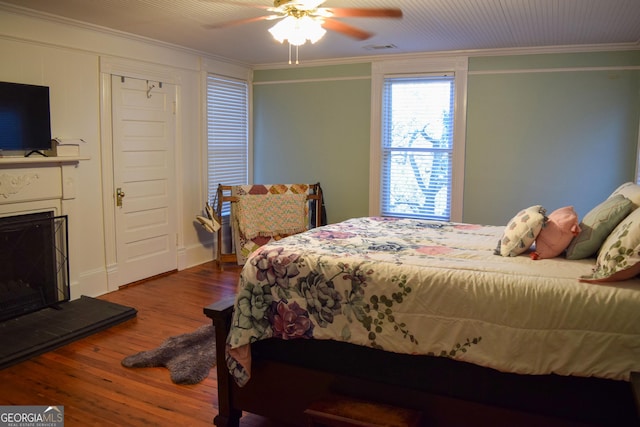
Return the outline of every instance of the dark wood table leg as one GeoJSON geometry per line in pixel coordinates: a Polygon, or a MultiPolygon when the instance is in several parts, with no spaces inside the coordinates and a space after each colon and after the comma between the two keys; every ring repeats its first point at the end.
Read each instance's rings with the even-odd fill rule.
{"type": "Polygon", "coordinates": [[[638,414],[639,426],[640,424],[640,372],[631,372],[630,378],[634,399],[635,404],[638,414]]]}

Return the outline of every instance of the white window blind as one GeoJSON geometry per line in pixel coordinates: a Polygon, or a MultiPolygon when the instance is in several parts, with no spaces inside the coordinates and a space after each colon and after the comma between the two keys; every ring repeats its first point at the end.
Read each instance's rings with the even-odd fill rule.
{"type": "MultiPolygon", "coordinates": [[[[209,200],[213,200],[217,190],[218,184],[229,185],[243,185],[248,183],[248,128],[249,124],[248,115],[248,82],[209,74],[207,78],[207,133],[208,149],[207,153],[208,165],[208,190],[209,200]]],[[[226,206],[221,214],[228,214],[228,206],[226,206]]]]}
{"type": "Polygon", "coordinates": [[[449,221],[451,212],[452,160],[453,152],[454,99],[454,79],[453,75],[397,77],[384,78],[383,88],[381,158],[382,162],[381,181],[381,215],[388,216],[423,218],[449,221]]]}

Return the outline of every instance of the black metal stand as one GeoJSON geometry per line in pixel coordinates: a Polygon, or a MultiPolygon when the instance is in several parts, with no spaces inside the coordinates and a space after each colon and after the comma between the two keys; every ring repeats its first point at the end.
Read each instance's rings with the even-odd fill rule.
{"type": "Polygon", "coordinates": [[[39,154],[44,157],[49,157],[46,154],[38,150],[33,150],[23,156],[25,157],[29,157],[33,154],[39,154]]]}

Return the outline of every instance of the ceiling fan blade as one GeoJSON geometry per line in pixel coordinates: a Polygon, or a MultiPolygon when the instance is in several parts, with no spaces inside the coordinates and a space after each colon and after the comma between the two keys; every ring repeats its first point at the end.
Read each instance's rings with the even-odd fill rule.
{"type": "Polygon", "coordinates": [[[332,17],[378,17],[401,18],[403,14],[401,9],[393,8],[324,8],[330,13],[332,17]]]}
{"type": "Polygon", "coordinates": [[[216,24],[208,24],[204,25],[205,28],[210,29],[221,29],[244,24],[265,20],[270,20],[275,19],[283,17],[279,15],[265,15],[256,17],[240,19],[236,20],[228,21],[216,24]]]}
{"type": "Polygon", "coordinates": [[[339,21],[328,18],[324,20],[322,25],[325,29],[334,31],[338,32],[355,39],[360,40],[365,40],[371,37],[373,34],[360,29],[349,25],[339,21]]]}

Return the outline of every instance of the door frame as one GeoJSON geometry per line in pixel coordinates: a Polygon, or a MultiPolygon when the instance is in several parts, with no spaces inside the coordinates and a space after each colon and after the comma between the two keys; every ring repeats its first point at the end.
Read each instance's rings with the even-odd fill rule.
{"type": "MultiPolygon", "coordinates": [[[[135,61],[112,57],[100,57],[100,99],[101,109],[100,116],[102,184],[103,217],[105,248],[105,263],[107,286],[107,292],[118,290],[119,284],[116,237],[114,171],[112,120],[112,97],[111,79],[112,75],[148,80],[159,81],[175,85],[176,112],[175,117],[174,172],[175,180],[174,185],[176,201],[182,200],[179,159],[181,159],[182,143],[179,131],[181,127],[180,110],[181,101],[180,96],[180,80],[179,75],[168,67],[151,64],[143,64],[135,61]]],[[[182,229],[182,211],[177,208],[176,221],[177,243],[184,241],[182,229]]]]}

